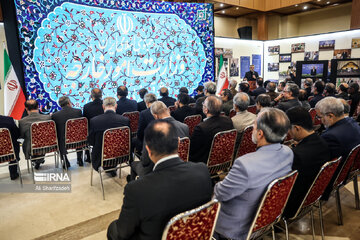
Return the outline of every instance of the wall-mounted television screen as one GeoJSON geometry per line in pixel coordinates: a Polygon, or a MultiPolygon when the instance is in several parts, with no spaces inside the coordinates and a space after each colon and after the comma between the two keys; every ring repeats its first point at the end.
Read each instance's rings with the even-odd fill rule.
{"type": "Polygon", "coordinates": [[[337,61],[337,76],[349,76],[360,75],[360,60],[341,60],[337,61]]]}
{"type": "Polygon", "coordinates": [[[301,77],[322,77],[324,76],[323,71],[324,73],[324,65],[322,64],[302,64],[302,70],[301,77]]]}

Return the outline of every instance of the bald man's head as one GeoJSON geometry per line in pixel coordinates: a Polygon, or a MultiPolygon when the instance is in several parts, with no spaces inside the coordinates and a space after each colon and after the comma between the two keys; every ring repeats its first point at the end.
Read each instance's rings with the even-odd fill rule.
{"type": "Polygon", "coordinates": [[[215,96],[208,96],[204,102],[204,107],[207,109],[207,113],[205,113],[206,115],[209,114],[213,116],[219,116],[221,112],[222,108],[222,100],[219,98],[215,96]]]}
{"type": "Polygon", "coordinates": [[[165,97],[167,97],[169,94],[168,89],[166,87],[162,87],[160,90],[160,96],[165,97]]]}
{"type": "Polygon", "coordinates": [[[98,88],[93,88],[95,89],[92,89],[91,93],[91,97],[93,100],[97,99],[101,99],[102,97],[102,90],[98,88]]]}

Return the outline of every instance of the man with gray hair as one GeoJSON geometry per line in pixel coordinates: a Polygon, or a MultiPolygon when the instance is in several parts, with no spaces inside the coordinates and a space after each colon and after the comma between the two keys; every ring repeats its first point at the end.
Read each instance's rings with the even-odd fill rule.
{"type": "Polygon", "coordinates": [[[208,159],[212,141],[216,133],[223,131],[234,129],[232,121],[229,118],[224,116],[219,116],[222,108],[222,103],[221,99],[215,96],[210,96],[206,98],[202,107],[203,108],[203,112],[206,117],[203,122],[199,123],[194,129],[193,133],[191,137],[190,145],[189,160],[195,162],[202,162],[206,164],[208,159]]]}
{"type": "Polygon", "coordinates": [[[275,92],[276,88],[276,84],[273,82],[269,82],[266,87],[267,92],[265,94],[269,95],[271,99],[271,101],[274,101],[275,98],[278,97],[279,93],[275,92]]]}
{"type": "Polygon", "coordinates": [[[299,100],[298,99],[299,92],[299,88],[297,84],[292,83],[288,83],[285,87],[282,94],[281,94],[273,101],[277,102],[283,98],[285,99],[277,104],[279,105],[275,106],[285,112],[289,109],[293,107],[300,106],[302,106],[299,100]]]}
{"type": "MultiPolygon", "coordinates": [[[[166,105],[161,101],[155,101],[150,108],[151,113],[156,121],[161,119],[165,121],[173,124],[176,130],[177,137],[181,138],[185,137],[189,137],[189,129],[187,125],[178,121],[171,117],[170,112],[166,105]]],[[[127,179],[128,182],[134,180],[135,180],[136,176],[142,177],[148,173],[152,172],[154,165],[149,156],[144,143],[143,144],[142,154],[139,161],[135,161],[131,163],[131,176],[128,176],[127,179]]]]}
{"type": "MultiPolygon", "coordinates": [[[[102,148],[103,134],[107,129],[121,127],[126,126],[130,127],[130,123],[129,119],[118,114],[116,114],[116,110],[117,106],[116,99],[112,97],[108,97],[104,99],[103,104],[104,114],[95,117],[90,120],[90,129],[88,139],[89,143],[93,146],[92,153],[92,163],[93,167],[97,172],[101,164],[101,156],[102,148]]],[[[116,176],[116,172],[114,171],[108,173],[112,176],[116,176]]]]}
{"type": "Polygon", "coordinates": [[[252,140],[257,146],[256,152],[250,153],[242,156],[236,159],[229,173],[224,180],[216,184],[214,190],[214,195],[222,204],[215,230],[217,237],[222,237],[234,239],[245,239],[251,226],[252,220],[260,203],[262,197],[270,182],[289,173],[291,170],[293,159],[293,151],[288,147],[281,144],[290,128],[290,123],[288,118],[284,112],[278,109],[272,108],[263,108],[258,115],[254,125],[252,140]]]}
{"type": "Polygon", "coordinates": [[[216,85],[214,82],[210,81],[204,84],[204,94],[206,95],[197,99],[195,107],[196,111],[196,113],[202,115],[203,119],[204,118],[206,117],[203,112],[202,109],[203,104],[205,100],[208,96],[214,96],[216,92],[216,85]]]}
{"type": "Polygon", "coordinates": [[[235,80],[231,80],[229,84],[229,88],[232,95],[233,96],[234,96],[239,92],[236,90],[237,82],[236,80],[235,80]]]}
{"type": "MultiPolygon", "coordinates": [[[[72,108],[72,105],[70,100],[67,96],[63,96],[59,98],[58,102],[62,110],[59,111],[53,114],[52,113],[51,119],[55,121],[56,125],[57,134],[60,153],[61,154],[61,158],[64,160],[67,165],[67,167],[70,167],[70,162],[68,161],[66,148],[65,147],[65,125],[67,120],[75,118],[79,118],[82,117],[82,113],[80,109],[78,109],[72,108]]],[[[79,166],[83,166],[82,156],[82,152],[77,152],[77,162],[79,166]]]]}
{"type": "Polygon", "coordinates": [[[231,119],[235,128],[238,132],[242,132],[246,127],[252,125],[256,119],[256,115],[252,113],[247,111],[248,107],[250,103],[250,98],[248,94],[244,92],[239,92],[241,93],[236,94],[233,100],[234,104],[233,105],[236,112],[236,115],[233,117],[231,119]]]}

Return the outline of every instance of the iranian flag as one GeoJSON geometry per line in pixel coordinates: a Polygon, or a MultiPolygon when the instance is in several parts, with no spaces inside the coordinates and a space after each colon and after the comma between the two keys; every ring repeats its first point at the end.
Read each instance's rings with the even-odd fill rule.
{"type": "Polygon", "coordinates": [[[217,88],[216,95],[220,95],[220,94],[223,89],[227,89],[229,85],[229,83],[226,71],[225,65],[223,59],[223,55],[220,56],[219,65],[219,74],[217,84],[217,88]]]}
{"type": "Polygon", "coordinates": [[[17,120],[21,119],[25,108],[24,104],[25,102],[25,97],[20,84],[5,48],[4,49],[4,105],[4,115],[12,117],[17,120]]]}

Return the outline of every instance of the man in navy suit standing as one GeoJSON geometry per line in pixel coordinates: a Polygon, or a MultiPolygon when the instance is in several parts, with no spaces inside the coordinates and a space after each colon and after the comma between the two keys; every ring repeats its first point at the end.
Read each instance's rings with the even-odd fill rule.
{"type": "Polygon", "coordinates": [[[118,99],[117,104],[116,113],[121,115],[125,112],[130,112],[137,111],[138,109],[137,102],[134,100],[129,99],[127,98],[128,92],[128,90],[126,86],[120,86],[119,88],[118,86],[117,93],[118,99]]]}
{"type": "MultiPolygon", "coordinates": [[[[90,124],[90,129],[88,139],[89,143],[93,146],[92,155],[92,162],[93,168],[97,171],[101,164],[101,156],[102,148],[103,134],[107,129],[121,127],[126,126],[130,127],[130,123],[129,119],[120,115],[116,114],[116,108],[117,106],[115,98],[111,97],[104,98],[103,106],[104,110],[104,114],[98,116],[91,119],[90,124]]],[[[115,171],[109,173],[113,176],[116,175],[115,171]]]]}

